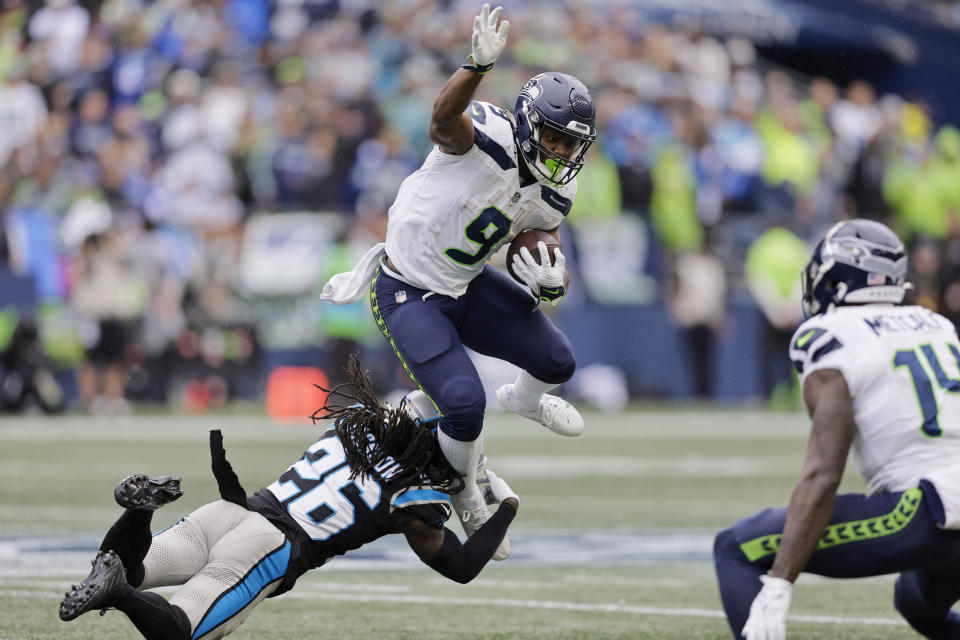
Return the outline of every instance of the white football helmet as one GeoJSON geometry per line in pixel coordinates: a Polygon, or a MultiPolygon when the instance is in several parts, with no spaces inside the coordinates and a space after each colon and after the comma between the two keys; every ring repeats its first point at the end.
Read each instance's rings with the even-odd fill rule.
{"type": "Polygon", "coordinates": [[[418,389],[407,394],[401,401],[401,409],[410,417],[415,421],[428,422],[439,419],[441,416],[440,412],[426,393],[418,389]]]}

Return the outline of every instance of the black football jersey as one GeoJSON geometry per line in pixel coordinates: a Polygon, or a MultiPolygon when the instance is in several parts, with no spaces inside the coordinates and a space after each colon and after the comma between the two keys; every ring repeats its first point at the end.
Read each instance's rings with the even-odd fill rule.
{"type": "Polygon", "coordinates": [[[437,528],[442,528],[453,511],[449,495],[430,485],[425,477],[422,484],[397,483],[390,481],[401,468],[389,459],[376,468],[376,473],[364,478],[351,478],[352,471],[346,461],[346,454],[339,439],[331,428],[307,450],[303,457],[286,470],[277,481],[248,498],[248,507],[263,515],[286,534],[293,544],[289,574],[293,571],[293,578],[308,570],[322,565],[334,556],[343,554],[385,535],[396,532],[399,525],[411,519],[419,519],[437,528]]]}

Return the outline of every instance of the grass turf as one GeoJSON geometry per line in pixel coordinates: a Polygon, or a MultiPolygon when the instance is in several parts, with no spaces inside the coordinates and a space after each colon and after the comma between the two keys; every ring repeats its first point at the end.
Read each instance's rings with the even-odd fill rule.
{"type": "MultiPolygon", "coordinates": [[[[714,531],[764,507],[786,504],[805,449],[806,420],[800,415],[742,411],[637,411],[616,415],[587,415],[587,432],[579,439],[561,439],[520,418],[493,415],[484,430],[490,465],[510,481],[523,502],[513,529],[530,545],[559,531],[634,532],[669,540],[679,532],[706,538],[714,531]]],[[[491,564],[475,582],[461,587],[424,568],[354,568],[337,560],[303,578],[292,593],[263,603],[232,637],[274,639],[298,637],[429,639],[717,639],[730,637],[721,610],[707,546],[691,555],[618,564],[571,563],[562,556],[549,563],[524,564],[518,560],[491,564]]],[[[28,536],[41,541],[55,535],[96,540],[118,514],[110,493],[118,480],[129,473],[174,474],[184,477],[185,498],[157,513],[154,523],[158,529],[217,496],[206,449],[206,429],[223,427],[228,455],[248,490],[267,485],[311,443],[318,430],[275,426],[258,416],[223,416],[214,418],[142,417],[105,423],[82,417],[55,420],[5,418],[0,428],[0,535],[9,540],[28,536]]],[[[64,589],[84,576],[74,554],[61,567],[53,555],[38,574],[16,559],[0,555],[0,640],[138,637],[122,614],[87,615],[70,624],[59,622],[55,608],[64,589]]],[[[878,640],[918,637],[899,621],[891,606],[892,578],[840,581],[804,576],[795,591],[789,630],[791,640],[831,637],[878,640]]],[[[860,491],[863,485],[849,473],[843,488],[860,491]]]]}

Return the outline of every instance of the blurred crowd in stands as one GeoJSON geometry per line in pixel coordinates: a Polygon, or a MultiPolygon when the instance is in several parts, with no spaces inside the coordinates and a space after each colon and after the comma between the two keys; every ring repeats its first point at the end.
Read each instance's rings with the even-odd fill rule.
{"type": "MultiPolygon", "coordinates": [[[[174,401],[201,408],[258,393],[244,372],[283,362],[326,358],[330,372],[351,349],[384,347],[366,309],[326,309],[315,296],[323,280],[384,234],[387,210],[399,185],[430,149],[427,130],[432,103],[448,75],[466,59],[477,2],[426,0],[383,3],[366,0],[105,0],[101,2],[1,0],[0,13],[0,272],[32,276],[38,300],[34,313],[0,307],[0,351],[32,339],[53,369],[76,369],[79,402],[94,412],[125,412],[129,398],[174,401]],[[298,289],[285,288],[286,273],[274,274],[276,290],[248,264],[277,244],[289,248],[304,236],[270,222],[301,212],[322,213],[330,242],[298,289]],[[254,220],[264,229],[251,241],[254,220]]],[[[915,300],[960,322],[960,130],[938,121],[921,99],[876,93],[865,81],[838,86],[828,78],[805,78],[765,62],[747,38],[712,36],[693,22],[654,24],[628,2],[599,5],[570,1],[510,3],[511,43],[477,96],[511,109],[522,81],[547,68],[571,72],[589,85],[598,105],[600,137],[583,172],[568,234],[576,287],[557,313],[575,314],[579,304],[665,304],[689,342],[697,395],[711,395],[711,354],[732,299],[755,300],[767,320],[765,394],[786,377],[784,342],[800,318],[799,274],[814,239],[841,217],[864,216],[885,221],[909,241],[915,300]]],[[[386,376],[402,379],[390,363],[386,376]]]]}

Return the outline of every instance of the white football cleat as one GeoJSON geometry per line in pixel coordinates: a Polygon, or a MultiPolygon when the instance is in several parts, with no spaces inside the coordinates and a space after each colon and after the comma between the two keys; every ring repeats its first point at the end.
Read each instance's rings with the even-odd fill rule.
{"type": "MultiPolygon", "coordinates": [[[[464,508],[466,505],[460,505],[460,500],[453,500],[454,509],[463,527],[465,534],[468,539],[489,519],[490,515],[489,509],[486,501],[472,509],[464,508]]],[[[497,549],[492,556],[492,560],[504,560],[510,555],[510,543],[507,535],[505,535],[497,549]]]]}
{"type": "Polygon", "coordinates": [[[521,407],[513,392],[514,384],[507,384],[500,387],[496,392],[497,399],[504,408],[512,410],[520,415],[539,423],[558,434],[565,436],[572,437],[580,435],[584,429],[584,420],[575,407],[565,400],[559,397],[547,394],[543,394],[540,399],[538,409],[530,410],[521,407]]]}

